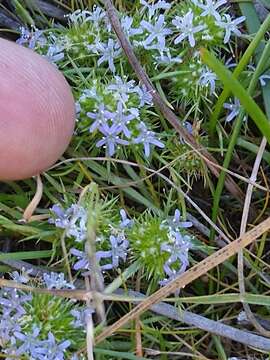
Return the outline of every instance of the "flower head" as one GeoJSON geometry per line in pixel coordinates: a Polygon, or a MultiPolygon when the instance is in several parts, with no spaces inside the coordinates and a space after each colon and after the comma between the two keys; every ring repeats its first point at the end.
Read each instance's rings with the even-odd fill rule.
{"type": "Polygon", "coordinates": [[[144,84],[141,86],[136,86],[136,91],[139,97],[140,102],[139,107],[143,107],[145,104],[152,105],[152,99],[153,99],[151,94],[150,93],[147,89],[145,85],[144,84]]]}
{"type": "Polygon", "coordinates": [[[87,116],[92,119],[95,120],[90,127],[89,130],[91,133],[98,129],[99,129],[105,125],[107,125],[108,120],[112,120],[115,116],[115,114],[111,112],[106,109],[104,103],[100,103],[102,104],[99,104],[97,112],[93,113],[94,112],[87,112],[87,116]]]}
{"type": "Polygon", "coordinates": [[[55,338],[53,334],[49,332],[47,341],[46,339],[45,342],[46,350],[46,354],[43,359],[41,357],[41,360],[64,360],[65,358],[64,353],[65,355],[65,351],[70,345],[71,344],[69,340],[64,341],[60,343],[57,343],[55,338]]]}
{"type": "Polygon", "coordinates": [[[166,36],[172,34],[172,31],[168,28],[165,27],[165,22],[164,15],[159,15],[159,16],[155,24],[145,21],[146,20],[141,21],[141,27],[146,30],[149,34],[147,38],[142,42],[143,46],[147,49],[156,49],[160,51],[162,53],[165,49],[166,45],[165,44],[165,40],[166,36]]]}
{"type": "Polygon", "coordinates": [[[197,6],[199,7],[204,11],[199,15],[203,17],[206,16],[212,16],[217,20],[219,20],[221,17],[218,11],[217,10],[219,7],[227,3],[227,0],[220,0],[216,1],[210,0],[206,0],[206,4],[203,3],[197,0],[193,0],[193,3],[197,6]]]}
{"type": "Polygon", "coordinates": [[[20,45],[25,45],[29,47],[27,48],[34,49],[38,43],[41,47],[44,46],[47,42],[47,41],[43,34],[43,31],[35,28],[32,28],[30,32],[27,28],[21,27],[20,26],[20,31],[21,35],[19,39],[16,40],[16,43],[20,45]]]}
{"type": "Polygon", "coordinates": [[[16,331],[15,330],[14,334],[17,340],[19,340],[20,345],[18,345],[18,347],[16,351],[16,356],[24,355],[28,354],[31,358],[35,359],[39,359],[43,358],[46,354],[46,352],[45,341],[41,341],[38,337],[40,332],[40,329],[36,326],[34,325],[32,329],[32,333],[28,333],[26,334],[22,332],[16,331]]]}
{"type": "Polygon", "coordinates": [[[159,147],[160,148],[164,148],[165,146],[161,141],[157,139],[154,132],[148,130],[146,126],[142,121],[137,127],[140,131],[139,135],[132,141],[136,144],[143,144],[144,148],[144,152],[146,157],[149,157],[150,155],[150,145],[154,145],[159,147]]]}
{"type": "Polygon", "coordinates": [[[79,270],[83,269],[86,270],[90,270],[90,264],[88,255],[83,251],[81,251],[75,248],[72,248],[70,251],[70,253],[76,257],[78,259],[79,259],[73,266],[74,270],[79,270]]]}
{"type": "Polygon", "coordinates": [[[73,236],[77,242],[81,242],[85,239],[86,235],[86,230],[87,212],[81,205],[74,204],[66,210],[64,210],[58,205],[54,205],[51,209],[55,216],[55,218],[49,220],[50,223],[54,223],[56,227],[63,228],[61,229],[66,229],[66,235],[69,237],[73,236]]]}
{"type": "Polygon", "coordinates": [[[106,88],[112,92],[113,92],[114,96],[118,99],[125,103],[127,102],[131,93],[135,93],[136,92],[135,81],[133,80],[127,81],[119,76],[115,76],[115,81],[106,88]]]}
{"type": "Polygon", "coordinates": [[[129,244],[123,233],[121,233],[117,235],[110,235],[110,238],[111,250],[107,251],[100,251],[96,254],[98,258],[98,259],[107,258],[111,257],[111,263],[107,263],[103,265],[101,265],[101,269],[104,270],[110,270],[119,266],[119,261],[121,258],[124,262],[125,261],[127,256],[127,251],[129,244]]]}
{"type": "Polygon", "coordinates": [[[178,275],[184,272],[189,264],[188,252],[192,245],[190,236],[186,235],[183,235],[179,232],[172,231],[169,233],[170,243],[161,245],[161,250],[166,252],[170,254],[167,260],[164,265],[164,271],[168,278],[160,282],[161,285],[165,285],[168,282],[172,280],[178,275]]]}
{"type": "Polygon", "coordinates": [[[224,43],[225,44],[227,44],[229,41],[232,34],[234,34],[237,36],[241,36],[241,33],[238,28],[238,25],[244,21],[245,21],[245,17],[243,16],[237,18],[233,20],[231,18],[229,14],[224,14],[223,18],[216,21],[216,23],[217,25],[225,30],[224,43]]]}
{"type": "Polygon", "coordinates": [[[93,51],[101,55],[97,63],[98,66],[105,62],[108,62],[109,68],[114,74],[116,70],[114,63],[115,58],[119,57],[122,51],[120,46],[118,42],[115,42],[111,37],[106,45],[106,43],[102,43],[98,41],[93,45],[89,45],[88,48],[91,51],[93,51]]]}
{"type": "Polygon", "coordinates": [[[63,273],[57,273],[51,272],[50,274],[46,273],[43,275],[43,279],[47,289],[61,289],[68,288],[73,289],[74,287],[74,286],[66,281],[63,273]]]}
{"type": "Polygon", "coordinates": [[[223,107],[229,110],[229,113],[226,118],[226,122],[230,122],[235,118],[237,117],[240,111],[240,101],[236,98],[234,98],[234,102],[232,103],[224,103],[223,107]]]}
{"type": "Polygon", "coordinates": [[[172,5],[163,0],[159,0],[154,4],[150,4],[145,0],[140,0],[141,5],[143,5],[143,8],[148,10],[148,12],[149,18],[153,17],[155,14],[157,10],[161,9],[166,10],[170,9],[171,6],[172,5]]]}
{"type": "Polygon", "coordinates": [[[187,228],[192,227],[192,222],[188,221],[183,221],[181,218],[181,214],[179,210],[180,209],[176,209],[173,218],[169,218],[168,220],[164,221],[162,225],[165,226],[169,226],[167,227],[171,230],[169,231],[178,231],[182,228],[187,228]]]}
{"type": "Polygon", "coordinates": [[[114,126],[109,127],[109,126],[105,124],[99,129],[102,133],[104,135],[103,138],[96,143],[96,147],[98,147],[105,146],[108,156],[113,156],[115,152],[117,145],[128,145],[129,143],[128,141],[124,140],[119,137],[119,134],[122,130],[114,126]]]}
{"type": "Polygon", "coordinates": [[[126,137],[129,138],[131,137],[131,133],[127,126],[132,120],[136,119],[139,115],[139,114],[138,110],[134,108],[130,109],[128,114],[125,114],[125,109],[124,111],[123,105],[121,101],[119,101],[117,105],[117,110],[115,116],[113,120],[112,130],[114,130],[118,133],[123,132],[126,137]]]}
{"type": "Polygon", "coordinates": [[[181,42],[186,38],[188,38],[189,43],[191,47],[195,47],[195,41],[194,34],[198,32],[199,32],[205,28],[205,25],[201,25],[195,26],[193,24],[194,13],[190,10],[189,12],[182,17],[176,16],[172,21],[173,25],[178,29],[180,30],[181,34],[175,38],[174,42],[175,44],[179,44],[181,42]]]}
{"type": "Polygon", "coordinates": [[[215,90],[215,82],[217,78],[216,74],[214,72],[207,70],[209,69],[204,69],[199,79],[199,85],[205,86],[209,86],[210,88],[210,94],[213,94],[215,90]]]}
{"type": "Polygon", "coordinates": [[[121,220],[120,224],[120,228],[127,228],[131,227],[134,223],[134,221],[127,218],[127,215],[124,209],[121,209],[120,212],[121,220]]]}

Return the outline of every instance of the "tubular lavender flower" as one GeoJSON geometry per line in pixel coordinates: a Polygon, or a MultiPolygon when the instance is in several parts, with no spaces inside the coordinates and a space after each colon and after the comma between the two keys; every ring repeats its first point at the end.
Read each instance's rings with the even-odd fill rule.
{"type": "Polygon", "coordinates": [[[227,3],[227,0],[220,0],[216,1],[210,0],[206,0],[206,4],[203,3],[199,0],[192,0],[192,2],[197,6],[199,7],[204,11],[199,15],[203,17],[206,16],[213,16],[216,20],[220,20],[221,17],[218,11],[217,10],[218,8],[227,3]]]}
{"type": "Polygon", "coordinates": [[[150,146],[152,145],[156,146],[160,148],[164,148],[165,146],[162,142],[157,139],[156,140],[155,133],[153,132],[148,130],[146,126],[142,121],[137,127],[140,132],[140,133],[137,137],[133,139],[133,142],[136,144],[143,144],[144,148],[144,152],[146,157],[149,157],[150,155],[150,146]]]}
{"type": "Polygon", "coordinates": [[[240,17],[233,20],[232,20],[230,15],[228,14],[224,14],[222,18],[216,21],[216,24],[225,30],[224,43],[225,44],[227,44],[229,41],[232,34],[234,34],[237,36],[241,36],[241,33],[239,29],[238,30],[238,25],[244,21],[245,21],[245,17],[243,16],[240,17]]]}
{"type": "Polygon", "coordinates": [[[109,126],[105,124],[99,129],[102,134],[104,135],[103,138],[96,143],[96,147],[100,147],[103,146],[106,148],[106,152],[108,156],[113,156],[115,152],[118,145],[127,145],[130,143],[126,140],[122,139],[119,136],[120,131],[121,133],[121,129],[117,128],[114,126],[109,127],[109,126]]]}
{"type": "Polygon", "coordinates": [[[64,273],[56,273],[52,272],[49,274],[45,273],[43,276],[43,279],[47,289],[62,289],[67,288],[74,289],[74,285],[71,284],[66,281],[64,277],[64,273]]]}
{"type": "Polygon", "coordinates": [[[89,45],[88,48],[91,51],[93,51],[101,55],[97,63],[99,67],[103,62],[108,62],[109,68],[113,74],[116,70],[115,68],[114,61],[122,52],[122,50],[118,42],[116,42],[111,38],[110,38],[107,43],[102,43],[98,41],[93,45],[89,45]]]}
{"type": "Polygon", "coordinates": [[[115,116],[115,114],[107,110],[104,104],[102,102],[98,107],[98,111],[95,113],[89,112],[88,111],[86,115],[90,118],[94,120],[95,120],[90,127],[89,130],[91,133],[95,131],[95,130],[99,130],[105,125],[107,125],[108,121],[109,120],[113,120],[115,116]]]}
{"type": "Polygon", "coordinates": [[[81,242],[85,239],[86,235],[86,225],[87,215],[86,211],[83,207],[76,204],[72,204],[71,207],[64,211],[59,205],[53,205],[52,209],[51,209],[55,216],[55,218],[49,219],[49,222],[55,224],[55,226],[66,230],[66,235],[69,237],[74,236],[77,242],[81,242]]]}
{"type": "Polygon", "coordinates": [[[115,116],[113,120],[112,131],[114,131],[118,133],[123,132],[126,137],[129,138],[131,137],[131,133],[127,126],[131,121],[139,117],[139,112],[137,109],[133,108],[128,110],[130,114],[125,115],[125,111],[123,107],[123,105],[121,101],[119,101],[117,105],[117,110],[115,116]]]}
{"type": "Polygon", "coordinates": [[[193,23],[194,13],[190,10],[189,12],[182,17],[177,16],[172,20],[172,24],[179,30],[180,30],[180,35],[175,38],[174,43],[178,44],[184,40],[184,39],[188,38],[188,41],[191,47],[194,47],[196,42],[195,41],[194,34],[195,34],[205,29],[205,25],[200,25],[194,26],[193,23]]]}
{"type": "Polygon", "coordinates": [[[226,109],[228,109],[230,111],[226,118],[226,122],[230,122],[235,118],[237,117],[240,111],[241,105],[239,99],[235,98],[233,103],[224,103],[223,107],[226,109]]]}
{"type": "Polygon", "coordinates": [[[213,94],[215,91],[215,83],[217,79],[217,77],[215,73],[211,71],[207,70],[209,69],[204,69],[199,79],[199,85],[210,87],[210,94],[213,94]]]}
{"type": "Polygon", "coordinates": [[[167,10],[171,8],[171,4],[170,4],[163,0],[159,0],[154,4],[150,4],[145,0],[140,0],[141,5],[143,5],[143,9],[147,9],[148,10],[148,14],[149,18],[151,18],[155,15],[157,10],[161,9],[163,10],[167,10]]]}
{"type": "Polygon", "coordinates": [[[178,275],[185,271],[189,264],[188,253],[191,246],[191,238],[187,235],[182,235],[180,232],[170,231],[169,236],[171,243],[161,245],[161,250],[169,253],[170,255],[164,265],[164,271],[168,278],[161,281],[159,284],[164,285],[173,279],[178,275]]]}
{"type": "Polygon", "coordinates": [[[115,76],[115,82],[110,84],[107,88],[107,89],[111,91],[117,99],[121,100],[124,105],[128,100],[129,99],[129,95],[136,92],[135,81],[133,80],[127,81],[119,76],[115,76]]]}
{"type": "Polygon", "coordinates": [[[166,47],[166,42],[165,40],[166,36],[172,34],[172,31],[168,28],[165,27],[165,20],[164,15],[160,15],[157,20],[155,24],[145,21],[146,20],[141,21],[141,27],[146,30],[149,34],[147,38],[142,42],[143,46],[147,49],[156,49],[160,51],[162,54],[166,47]]]}

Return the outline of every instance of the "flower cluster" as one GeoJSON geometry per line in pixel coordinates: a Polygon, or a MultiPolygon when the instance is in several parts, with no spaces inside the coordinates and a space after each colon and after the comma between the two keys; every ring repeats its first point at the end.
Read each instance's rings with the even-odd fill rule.
{"type": "Polygon", "coordinates": [[[142,218],[135,223],[128,233],[128,237],[130,242],[134,258],[138,258],[149,277],[153,277],[159,281],[160,285],[164,285],[172,280],[179,274],[185,271],[189,263],[188,256],[189,249],[192,247],[193,237],[189,235],[186,229],[192,226],[192,223],[188,221],[182,221],[180,211],[176,209],[174,216],[162,221],[160,218],[154,217],[148,213],[144,214],[142,218]]]}
{"type": "MultiPolygon", "coordinates": [[[[74,266],[74,270],[91,270],[91,266],[87,250],[86,242],[85,242],[87,235],[87,212],[81,205],[73,205],[66,210],[64,210],[58,205],[54,205],[51,210],[54,216],[49,222],[54,224],[58,227],[65,229],[67,235],[74,238],[77,243],[79,243],[79,248],[71,248],[70,252],[76,259],[74,266]],[[85,214],[85,216],[81,216],[78,221],[78,214],[85,214]],[[78,211],[74,213],[73,210],[75,207],[78,211]],[[74,230],[71,233],[70,229],[74,230]]],[[[98,234],[96,242],[98,250],[96,253],[96,258],[102,270],[110,270],[119,267],[120,260],[126,261],[129,243],[125,235],[125,229],[126,229],[132,226],[132,220],[128,219],[125,211],[121,208],[120,213],[121,220],[117,226],[111,225],[109,229],[109,235],[106,240],[106,236],[102,234],[98,234]]],[[[63,281],[62,277],[54,280],[54,284],[56,280],[62,285],[63,281]]],[[[46,282],[51,286],[49,281],[46,282]]]]}
{"type": "MultiPolygon", "coordinates": [[[[48,295],[44,295],[37,294],[29,295],[20,290],[15,289],[3,288],[0,294],[0,311],[1,315],[0,326],[0,345],[8,359],[24,356],[28,359],[45,360],[64,360],[66,351],[72,345],[70,340],[59,340],[61,324],[56,322],[61,318],[56,314],[60,311],[65,327],[61,333],[65,336],[69,333],[68,318],[71,326],[75,318],[70,311],[74,304],[70,302],[66,302],[48,295]],[[53,305],[57,310],[49,315],[49,317],[45,316],[45,312],[50,310],[53,305]],[[47,306],[43,307],[44,298],[47,306]],[[49,321],[49,326],[45,323],[49,321]]],[[[49,273],[51,274],[44,274],[44,280],[43,284],[49,289],[56,288],[56,289],[69,288],[73,286],[64,280],[64,274],[49,273]]],[[[29,275],[30,271],[20,273],[16,272],[11,274],[12,279],[24,283],[30,281],[29,275]]]]}
{"type": "Polygon", "coordinates": [[[141,120],[141,113],[145,110],[145,106],[152,105],[152,97],[145,87],[137,85],[134,80],[129,80],[116,75],[108,85],[96,80],[91,88],[84,90],[79,97],[78,103],[80,110],[79,118],[81,122],[77,125],[83,129],[87,126],[90,132],[94,137],[97,133],[100,138],[96,143],[96,148],[104,147],[106,151],[106,155],[111,157],[123,146],[132,146],[136,145],[143,147],[145,157],[150,157],[151,147],[156,146],[163,149],[164,144],[159,140],[154,132],[148,129],[146,123],[141,120]]]}
{"type": "MultiPolygon", "coordinates": [[[[201,46],[210,47],[217,50],[229,43],[232,36],[241,36],[239,27],[245,19],[243,16],[233,19],[229,11],[229,7],[226,0],[185,0],[174,6],[164,0],[159,0],[150,4],[144,0],[140,0],[141,10],[132,17],[120,13],[121,27],[140,58],[150,57],[147,63],[159,66],[172,66],[181,64],[183,84],[187,78],[190,84],[190,77],[193,85],[189,88],[200,87],[205,88],[206,92],[214,93],[215,87],[215,77],[199,65],[196,77],[191,66],[196,65],[197,58],[194,63],[189,60],[196,56],[196,49],[201,46]],[[189,47],[190,51],[185,51],[189,47]]],[[[17,43],[26,45],[40,52],[52,62],[61,62],[68,55],[78,59],[83,59],[85,66],[96,66],[101,67],[115,75],[119,74],[123,64],[126,64],[126,58],[116,37],[113,33],[111,26],[104,10],[98,6],[94,6],[92,11],[84,10],[77,10],[68,16],[68,27],[45,35],[42,31],[34,28],[30,30],[21,28],[21,36],[17,43]]],[[[105,136],[113,136],[113,143],[119,139],[118,134],[109,132],[105,129],[105,136]]],[[[182,93],[183,98],[192,96],[182,93]]],[[[153,69],[148,70],[153,74],[153,69]]],[[[121,146],[127,143],[121,142],[121,146]]]]}

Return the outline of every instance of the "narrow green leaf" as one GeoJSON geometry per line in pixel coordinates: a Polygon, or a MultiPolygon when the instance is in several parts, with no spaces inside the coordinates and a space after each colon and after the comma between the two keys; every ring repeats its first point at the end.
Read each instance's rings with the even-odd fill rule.
{"type": "MultiPolygon", "coordinates": [[[[255,17],[252,12],[252,20],[253,24],[251,29],[249,29],[251,33],[257,33],[253,39],[243,55],[239,63],[233,72],[233,76],[238,79],[238,77],[250,61],[251,56],[255,54],[257,62],[260,55],[263,50],[263,45],[261,42],[265,34],[270,28],[270,14],[267,18],[262,25],[259,23],[257,15],[255,11],[255,17]]],[[[230,89],[226,86],[220,95],[213,112],[210,117],[209,128],[209,133],[213,135],[216,128],[216,125],[223,107],[223,105],[230,93],[230,89]]],[[[248,4],[250,12],[252,7],[254,8],[253,4],[248,4]]]]}
{"type": "Polygon", "coordinates": [[[218,76],[225,86],[239,99],[245,110],[248,113],[267,140],[270,144],[270,125],[264,113],[252,98],[238,81],[232,74],[215,56],[205,49],[201,49],[201,57],[204,63],[208,65],[218,76]]]}
{"type": "Polygon", "coordinates": [[[0,253],[0,261],[5,260],[27,260],[32,259],[49,258],[51,257],[53,253],[52,250],[41,250],[39,251],[30,251],[20,252],[4,253],[0,253]]]}

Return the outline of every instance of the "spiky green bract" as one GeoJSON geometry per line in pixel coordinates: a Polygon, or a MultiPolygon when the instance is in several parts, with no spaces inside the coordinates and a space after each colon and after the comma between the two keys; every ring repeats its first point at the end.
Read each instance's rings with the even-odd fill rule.
{"type": "MultiPolygon", "coordinates": [[[[156,282],[163,280],[166,276],[164,269],[165,263],[171,255],[167,252],[162,250],[162,246],[174,244],[174,239],[170,228],[167,224],[167,219],[152,215],[149,211],[147,211],[134,221],[134,225],[126,231],[127,237],[130,243],[131,257],[139,261],[144,271],[145,276],[149,279],[152,278],[156,282]]],[[[188,236],[191,243],[193,240],[193,236],[189,235],[186,230],[178,228],[178,231],[184,236],[188,236]]],[[[177,262],[171,266],[175,271],[179,270],[181,263],[177,262]]]]}
{"type": "Polygon", "coordinates": [[[41,294],[33,293],[32,300],[25,303],[24,306],[26,313],[21,319],[21,325],[24,332],[30,332],[34,324],[40,329],[39,339],[43,340],[47,338],[49,331],[53,333],[58,342],[66,340],[70,340],[74,348],[77,349],[84,344],[84,339],[85,333],[83,328],[76,328],[73,323],[75,320],[70,311],[79,308],[74,301],[65,299],[47,294],[41,294]]]}

